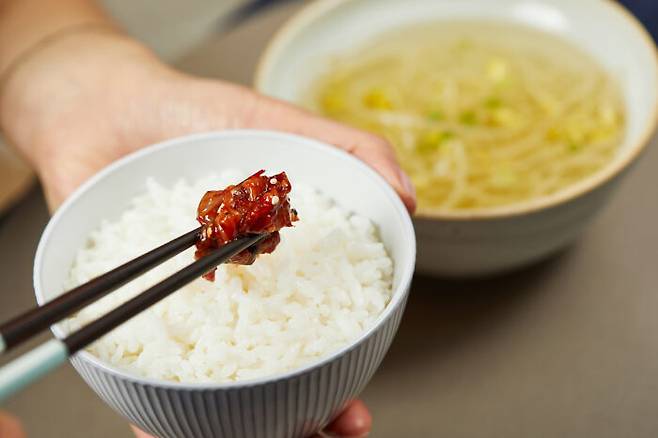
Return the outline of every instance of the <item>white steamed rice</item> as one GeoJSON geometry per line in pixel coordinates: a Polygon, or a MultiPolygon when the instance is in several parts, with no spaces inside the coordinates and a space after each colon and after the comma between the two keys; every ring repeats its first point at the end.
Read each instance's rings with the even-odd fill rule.
{"type": "MultiPolygon", "coordinates": [[[[300,220],[291,228],[283,229],[281,243],[272,255],[261,255],[252,266],[223,265],[218,270],[214,283],[199,279],[116,329],[89,347],[91,353],[116,366],[145,377],[184,382],[223,382],[250,379],[287,371],[318,360],[347,345],[373,324],[391,298],[392,263],[370,220],[347,212],[324,195],[293,181],[292,204],[299,212],[300,220]]],[[[70,287],[75,286],[197,226],[195,215],[197,202],[207,189],[222,187],[241,179],[246,175],[230,170],[219,177],[210,177],[191,183],[182,180],[168,188],[151,179],[144,194],[135,198],[118,220],[105,222],[89,237],[88,246],[79,250],[70,274],[70,287]]],[[[68,331],[77,329],[194,260],[192,248],[80,312],[66,322],[68,331]]]]}

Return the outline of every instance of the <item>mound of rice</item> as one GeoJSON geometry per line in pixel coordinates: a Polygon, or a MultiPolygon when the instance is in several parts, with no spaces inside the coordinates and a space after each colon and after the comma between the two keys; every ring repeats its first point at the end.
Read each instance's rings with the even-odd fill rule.
{"type": "MultiPolygon", "coordinates": [[[[368,219],[347,212],[324,195],[293,182],[292,203],[301,217],[294,227],[281,230],[282,242],[272,255],[263,255],[251,266],[224,265],[218,268],[215,283],[199,279],[116,329],[89,347],[91,353],[116,366],[145,377],[184,382],[222,382],[250,379],[283,372],[314,362],[345,346],[371,326],[386,306],[391,297],[392,263],[377,235],[376,228],[368,219]]],[[[70,275],[71,288],[197,226],[195,214],[198,201],[206,190],[225,186],[243,178],[245,174],[231,170],[218,177],[208,177],[193,183],[180,181],[171,187],[166,187],[153,180],[148,180],[146,193],[134,199],[118,221],[104,222],[89,238],[88,245],[79,251],[70,275]]],[[[66,322],[67,330],[75,330],[193,261],[192,248],[78,313],[66,322]]]]}

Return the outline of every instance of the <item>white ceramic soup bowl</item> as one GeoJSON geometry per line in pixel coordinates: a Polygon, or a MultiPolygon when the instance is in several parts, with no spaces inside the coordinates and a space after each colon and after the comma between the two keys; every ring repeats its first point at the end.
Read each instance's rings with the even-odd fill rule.
{"type": "Polygon", "coordinates": [[[316,78],[327,70],[331,57],[353,52],[376,36],[396,28],[420,23],[470,19],[521,24],[554,34],[573,43],[591,55],[620,83],[626,111],[627,131],[615,159],[598,173],[553,195],[505,207],[468,212],[420,213],[415,218],[418,246],[417,268],[420,272],[453,276],[490,274],[518,267],[541,259],[572,243],[608,199],[614,188],[652,137],[658,117],[658,71],[655,46],[650,36],[634,17],[620,6],[610,1],[589,0],[320,0],[303,9],[279,31],[262,57],[256,76],[256,87],[266,94],[300,104],[316,78]]]}
{"type": "MultiPolygon", "coordinates": [[[[40,241],[34,267],[34,283],[38,303],[43,304],[63,290],[77,250],[85,244],[88,235],[104,219],[116,219],[134,196],[144,191],[147,176],[155,177],[159,182],[172,184],[181,177],[192,181],[201,176],[220,173],[224,169],[286,171],[293,185],[298,182],[318,188],[348,209],[373,220],[394,263],[393,295],[391,301],[375,324],[351,344],[320,361],[290,372],[256,380],[224,384],[185,384],[142,378],[115,368],[85,351],[80,352],[72,358],[73,365],[83,378],[106,403],[142,429],[157,436],[182,438],[197,437],[305,437],[320,429],[351,399],[360,393],[378,367],[394,336],[404,309],[415,263],[415,245],[413,225],[405,208],[395,193],[379,175],[357,159],[333,147],[303,137],[264,131],[227,131],[189,136],[172,140],[139,151],[111,165],[87,182],[69,198],[51,219],[40,241]]],[[[53,331],[58,338],[66,335],[60,326],[54,326],[53,331]]]]}

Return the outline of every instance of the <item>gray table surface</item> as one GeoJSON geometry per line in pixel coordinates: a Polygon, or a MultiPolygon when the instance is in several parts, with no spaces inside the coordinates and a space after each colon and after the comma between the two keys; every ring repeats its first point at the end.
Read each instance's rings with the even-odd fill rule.
{"type": "MultiPolygon", "coordinates": [[[[408,308],[391,350],[363,396],[374,414],[374,437],[416,436],[511,438],[542,437],[658,437],[658,289],[658,145],[654,144],[580,241],[555,259],[513,274],[486,280],[451,282],[419,276],[415,279],[408,308]]],[[[131,437],[124,420],[104,405],[68,365],[9,402],[5,408],[22,417],[31,437],[131,437]]],[[[32,305],[31,265],[38,239],[48,217],[40,190],[36,189],[0,222],[0,320],[32,305]]],[[[178,63],[190,72],[248,83],[257,55],[277,25],[294,9],[295,5],[275,10],[221,37],[212,38],[178,63]]]]}

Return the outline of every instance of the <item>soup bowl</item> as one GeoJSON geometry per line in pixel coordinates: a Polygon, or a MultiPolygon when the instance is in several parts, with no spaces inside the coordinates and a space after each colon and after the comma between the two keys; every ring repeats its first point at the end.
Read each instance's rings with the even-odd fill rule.
{"type": "MultiPolygon", "coordinates": [[[[382,360],[393,338],[404,310],[415,263],[415,242],[412,222],[400,199],[384,180],[369,167],[350,155],[328,145],[297,136],[264,131],[225,131],[183,137],[143,149],[112,164],[80,187],[57,211],[49,223],[38,246],[34,268],[34,283],[37,300],[41,304],[55,297],[64,290],[78,249],[84,246],[90,233],[104,220],[117,219],[135,196],[146,191],[146,178],[153,177],[163,184],[171,185],[180,178],[191,180],[226,169],[251,169],[286,170],[293,185],[297,182],[320,189],[347,209],[369,218],[376,224],[381,239],[394,263],[392,299],[375,323],[350,344],[316,362],[292,371],[263,378],[227,383],[182,383],[143,378],[114,367],[86,351],[79,352],[70,361],[90,387],[109,405],[141,429],[160,437],[282,437],[307,437],[318,431],[364,388],[382,360]]],[[[63,326],[55,325],[52,332],[60,338],[66,335],[63,326]]]]}
{"type": "Polygon", "coordinates": [[[257,70],[255,84],[258,90],[271,96],[302,104],[312,84],[329,69],[331,59],[367,45],[376,37],[398,28],[431,22],[475,20],[522,25],[558,36],[589,54],[619,83],[625,108],[626,130],[616,156],[597,173],[552,195],[506,206],[468,211],[419,212],[414,218],[418,244],[417,270],[425,273],[448,276],[470,276],[491,274],[519,267],[542,259],[558,251],[574,241],[597,214],[653,136],[658,118],[658,67],[655,44],[644,28],[630,13],[612,1],[594,0],[467,0],[320,0],[304,8],[279,30],[262,56],[257,70]]]}

